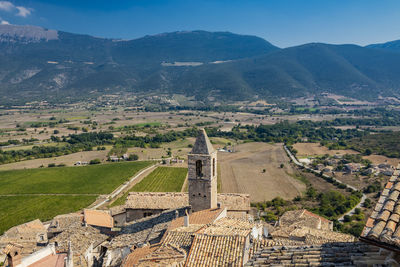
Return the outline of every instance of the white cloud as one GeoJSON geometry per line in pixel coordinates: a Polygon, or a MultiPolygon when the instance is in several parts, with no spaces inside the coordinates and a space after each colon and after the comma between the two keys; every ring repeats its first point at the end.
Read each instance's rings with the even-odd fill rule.
{"type": "Polygon", "coordinates": [[[7,12],[11,12],[13,13],[18,16],[25,17],[29,16],[32,13],[33,9],[22,6],[16,6],[12,3],[8,1],[0,1],[0,10],[6,11],[7,12]],[[15,13],[16,11],[16,14],[15,13]]]}
{"type": "Polygon", "coordinates": [[[31,14],[31,9],[25,8],[27,7],[20,6],[16,6],[16,8],[18,11],[17,16],[26,17],[31,14]]]}
{"type": "Polygon", "coordinates": [[[7,21],[3,20],[1,20],[0,24],[3,25],[9,25],[11,24],[7,21]]]}
{"type": "Polygon", "coordinates": [[[15,7],[11,2],[7,1],[0,1],[0,10],[8,11],[12,11],[15,7]]]}

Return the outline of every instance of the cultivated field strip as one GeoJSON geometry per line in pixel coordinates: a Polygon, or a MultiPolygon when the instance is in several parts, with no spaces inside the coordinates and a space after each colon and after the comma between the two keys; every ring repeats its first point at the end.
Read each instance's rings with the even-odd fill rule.
{"type": "Polygon", "coordinates": [[[99,195],[110,193],[141,170],[149,166],[154,163],[147,161],[142,161],[140,162],[134,162],[116,163],[99,165],[80,167],[61,167],[38,169],[17,170],[9,171],[0,171],[0,234],[4,231],[15,225],[30,221],[38,218],[43,221],[49,220],[57,215],[76,211],[88,206],[94,202],[99,195]]]}

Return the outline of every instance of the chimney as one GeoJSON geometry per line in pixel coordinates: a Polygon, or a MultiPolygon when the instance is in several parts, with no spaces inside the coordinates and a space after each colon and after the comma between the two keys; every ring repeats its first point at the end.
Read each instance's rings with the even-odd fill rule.
{"type": "Polygon", "coordinates": [[[189,226],[189,216],[187,210],[185,210],[184,222],[184,226],[187,227],[189,226]]]}

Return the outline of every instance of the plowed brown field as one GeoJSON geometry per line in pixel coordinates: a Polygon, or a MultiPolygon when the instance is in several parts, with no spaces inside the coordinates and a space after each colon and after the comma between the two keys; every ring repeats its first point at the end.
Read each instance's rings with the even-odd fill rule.
{"type": "Polygon", "coordinates": [[[294,171],[289,163],[289,159],[283,149],[282,144],[252,143],[248,143],[235,146],[236,152],[232,153],[222,152],[218,152],[218,158],[221,170],[222,193],[249,193],[252,202],[258,202],[272,199],[279,196],[285,199],[292,199],[296,196],[300,195],[306,188],[304,184],[290,176],[294,171]],[[281,163],[285,164],[283,168],[280,168],[281,163]]]}

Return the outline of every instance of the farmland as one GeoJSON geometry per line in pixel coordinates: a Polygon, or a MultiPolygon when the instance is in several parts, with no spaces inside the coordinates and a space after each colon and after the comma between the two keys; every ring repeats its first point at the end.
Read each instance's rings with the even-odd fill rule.
{"type": "Polygon", "coordinates": [[[117,186],[126,181],[138,171],[150,165],[152,162],[143,161],[145,162],[125,163],[118,163],[81,167],[65,167],[47,168],[20,170],[4,171],[0,172],[0,195],[11,194],[104,194],[112,192],[117,186]]]}
{"type": "Polygon", "coordinates": [[[358,152],[350,149],[344,150],[329,150],[326,146],[322,146],[318,143],[297,143],[292,146],[298,151],[296,155],[296,156],[300,158],[302,157],[315,156],[327,154],[332,155],[341,154],[339,155],[350,154],[358,154],[358,152]]]}
{"type": "Polygon", "coordinates": [[[61,167],[20,170],[4,171],[0,171],[0,234],[5,230],[15,225],[20,224],[38,218],[45,221],[50,219],[56,215],[75,211],[86,207],[95,201],[98,195],[111,193],[116,188],[140,170],[150,165],[152,163],[146,161],[142,162],[106,164],[82,167],[61,167]]]}
{"type": "Polygon", "coordinates": [[[289,163],[289,160],[283,149],[281,144],[251,143],[236,145],[236,152],[232,153],[219,153],[218,156],[221,173],[221,181],[222,185],[221,192],[226,193],[232,192],[239,193],[245,193],[250,194],[251,202],[259,202],[272,199],[278,196],[280,196],[286,199],[291,199],[303,193],[306,188],[304,184],[290,175],[294,173],[294,170],[289,163]]]}
{"type": "Polygon", "coordinates": [[[129,192],[130,191],[137,192],[180,192],[181,190],[187,175],[187,168],[175,167],[158,167],[152,172],[142,180],[131,188],[130,190],[124,194],[112,204],[112,206],[119,205],[124,203],[129,192]]]}
{"type": "Polygon", "coordinates": [[[38,218],[44,221],[52,219],[53,217],[57,215],[76,211],[91,204],[96,198],[96,196],[86,196],[82,195],[76,196],[60,196],[49,195],[45,196],[0,196],[0,235],[6,230],[12,227],[38,218]]]}

